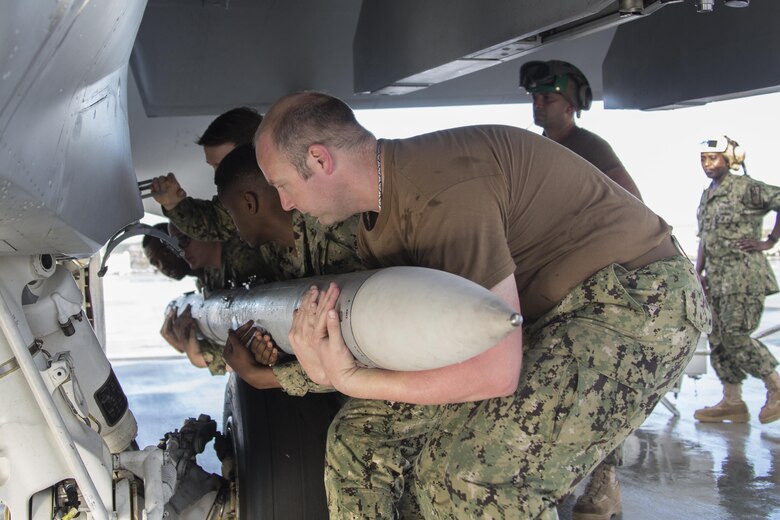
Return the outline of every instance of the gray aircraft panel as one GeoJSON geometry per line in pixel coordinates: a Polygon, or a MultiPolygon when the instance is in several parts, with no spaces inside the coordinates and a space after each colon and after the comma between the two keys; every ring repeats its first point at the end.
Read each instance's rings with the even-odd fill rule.
{"type": "Polygon", "coordinates": [[[142,206],[138,196],[132,167],[127,116],[126,87],[129,55],[144,8],[144,2],[52,2],[36,0],[4,3],[0,24],[0,57],[0,149],[0,253],[11,254],[45,252],[71,256],[89,256],[102,246],[118,229],[142,216],[142,206]]]}

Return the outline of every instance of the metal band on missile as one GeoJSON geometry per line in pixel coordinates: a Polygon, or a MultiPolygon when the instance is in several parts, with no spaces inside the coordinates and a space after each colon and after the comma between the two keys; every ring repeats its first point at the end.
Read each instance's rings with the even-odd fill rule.
{"type": "Polygon", "coordinates": [[[336,283],[341,291],[336,307],[339,312],[342,333],[346,344],[357,360],[367,366],[406,371],[432,369],[462,362],[487,350],[507,336],[523,322],[521,316],[489,290],[462,277],[442,271],[419,267],[393,267],[340,275],[308,278],[260,285],[252,288],[217,291],[205,299],[199,294],[187,294],[171,302],[168,307],[176,307],[180,315],[188,304],[202,334],[214,343],[225,344],[229,329],[235,329],[250,319],[270,333],[278,347],[288,353],[293,354],[288,338],[293,312],[299,305],[308,288],[315,285],[323,291],[331,281],[336,283]]]}

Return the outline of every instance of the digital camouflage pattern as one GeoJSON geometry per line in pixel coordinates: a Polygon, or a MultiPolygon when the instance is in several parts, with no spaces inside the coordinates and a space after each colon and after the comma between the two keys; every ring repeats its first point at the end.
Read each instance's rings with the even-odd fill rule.
{"type": "Polygon", "coordinates": [[[263,253],[262,248],[252,248],[241,240],[237,235],[221,243],[221,268],[206,267],[198,272],[199,290],[206,296],[216,290],[236,288],[248,284],[264,283],[275,279],[275,268],[270,264],[268,259],[263,253]]]}
{"type": "Polygon", "coordinates": [[[419,508],[419,517],[455,519],[556,518],[555,505],[599,462],[641,424],[672,385],[679,379],[693,354],[700,332],[709,332],[711,324],[709,310],[690,261],[678,255],[630,272],[615,264],[603,269],[570,292],[554,309],[525,327],[523,372],[515,395],[469,403],[437,406],[419,406],[379,401],[352,400],[339,412],[329,431],[325,482],[332,515],[337,518],[398,518],[399,508],[394,505],[404,488],[410,489],[419,508]]]}
{"type": "MultiPolygon", "coordinates": [[[[211,279],[205,286],[230,288],[224,285],[233,279],[239,285],[245,282],[256,284],[330,274],[340,274],[358,271],[364,268],[357,254],[357,216],[331,226],[322,226],[316,219],[293,210],[294,249],[279,246],[273,243],[266,244],[258,248],[250,248],[236,236],[223,243],[223,259],[227,261],[221,273],[228,273],[227,277],[219,278],[223,274],[206,272],[203,276],[211,279]]],[[[334,391],[331,387],[320,386],[311,381],[296,360],[273,367],[274,373],[283,390],[291,395],[303,396],[308,392],[334,391]]],[[[209,368],[215,367],[212,373],[219,369],[224,370],[221,346],[218,351],[213,349],[209,350],[209,368]]],[[[216,236],[217,230],[210,228],[211,236],[216,236]]]]}
{"type": "Polygon", "coordinates": [[[193,238],[204,241],[225,241],[237,236],[237,231],[231,217],[215,195],[211,200],[204,200],[187,197],[180,202],[170,211],[163,209],[163,214],[169,218],[182,232],[193,238]]]}
{"type": "MultiPolygon", "coordinates": [[[[363,270],[364,267],[357,254],[357,228],[358,220],[356,216],[332,226],[323,226],[314,218],[293,210],[293,227],[295,239],[295,255],[290,249],[271,244],[264,251],[267,262],[275,266],[277,280],[284,280],[331,274],[342,274],[363,270]]],[[[284,365],[273,366],[274,375],[284,391],[292,395],[302,396],[309,392],[319,392],[330,391],[334,389],[315,384],[305,373],[297,361],[292,361],[284,365]]]]}
{"type": "Polygon", "coordinates": [[[329,386],[319,385],[313,382],[307,375],[300,364],[292,359],[271,367],[275,377],[282,387],[283,391],[292,396],[303,396],[310,392],[317,393],[333,392],[334,388],[329,386]]]}
{"type": "Polygon", "coordinates": [[[762,232],[763,218],[769,211],[780,211],[780,188],[757,181],[747,176],[728,173],[715,190],[707,189],[703,192],[697,213],[700,239],[703,243],[708,289],[710,295],[743,294],[768,295],[778,291],[778,286],[768,261],[762,251],[746,252],[739,249],[738,240],[745,239],[763,240],[762,232]]]}
{"type": "Polygon", "coordinates": [[[236,235],[222,242],[222,270],[224,277],[222,287],[227,288],[234,288],[246,285],[253,285],[275,281],[275,267],[264,254],[265,246],[254,248],[250,246],[236,235]]]}
{"type": "Polygon", "coordinates": [[[198,344],[200,348],[200,351],[206,363],[211,375],[222,375],[226,373],[227,369],[227,365],[223,356],[223,346],[212,342],[204,338],[205,339],[198,339],[198,344]]]}
{"type": "MultiPolygon", "coordinates": [[[[605,175],[611,170],[624,167],[617,155],[607,141],[594,133],[575,125],[568,135],[558,143],[579,155],[595,166],[605,175]]],[[[601,462],[605,465],[614,466],[622,465],[623,456],[622,443],[601,462]]]]}
{"type": "Polygon", "coordinates": [[[759,326],[765,296],[778,291],[778,285],[768,261],[761,251],[748,252],[740,250],[737,243],[740,239],[750,238],[762,241],[763,218],[768,212],[780,210],[780,188],[757,181],[747,176],[728,173],[716,189],[704,189],[698,209],[699,237],[703,244],[707,287],[714,320],[713,332],[709,337],[712,365],[721,382],[739,385],[748,374],[762,378],[773,372],[778,362],[763,343],[751,338],[750,334],[759,326]]]}
{"type": "Polygon", "coordinates": [[[221,289],[222,287],[224,277],[221,269],[209,267],[206,267],[195,271],[196,281],[196,287],[197,291],[207,297],[212,291],[221,289]]]}
{"type": "Polygon", "coordinates": [[[762,379],[770,375],[778,364],[777,360],[763,343],[751,337],[759,324],[764,309],[764,295],[730,294],[721,296],[710,295],[710,302],[713,309],[713,330],[709,337],[711,352],[710,359],[714,370],[721,381],[730,384],[740,384],[749,375],[762,379]]]}
{"type": "Polygon", "coordinates": [[[416,461],[425,444],[426,436],[434,429],[444,407],[434,405],[424,406],[398,402],[352,398],[346,402],[332,422],[328,436],[326,459],[325,484],[331,517],[341,519],[407,519],[423,518],[417,499],[416,479],[413,473],[416,461]]]}
{"type": "MultiPolygon", "coordinates": [[[[302,254],[292,254],[292,250],[270,243],[261,248],[264,261],[274,269],[273,275],[268,278],[269,281],[277,281],[329,274],[341,274],[364,269],[356,251],[356,242],[358,217],[354,216],[342,222],[329,226],[322,225],[315,218],[294,210],[292,223],[295,240],[295,251],[302,254]]],[[[217,197],[210,201],[193,199],[188,196],[172,210],[164,212],[174,224],[187,235],[200,240],[211,241],[225,241],[237,237],[237,232],[230,216],[217,197]]]]}
{"type": "Polygon", "coordinates": [[[263,251],[268,264],[274,265],[276,280],[294,279],[331,274],[343,274],[365,269],[357,253],[357,233],[358,217],[354,216],[342,222],[329,226],[322,225],[314,218],[293,209],[292,225],[295,241],[295,254],[290,249],[272,243],[263,251]]]}

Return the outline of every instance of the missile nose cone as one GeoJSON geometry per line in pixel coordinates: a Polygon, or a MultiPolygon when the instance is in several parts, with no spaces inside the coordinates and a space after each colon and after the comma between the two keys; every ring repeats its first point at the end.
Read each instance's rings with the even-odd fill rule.
{"type": "Polygon", "coordinates": [[[351,331],[355,341],[356,357],[364,363],[394,370],[422,370],[442,367],[464,361],[489,349],[514,331],[522,322],[520,315],[496,295],[483,287],[462,277],[442,271],[418,267],[392,267],[379,270],[364,282],[355,296],[351,316],[351,331]]]}

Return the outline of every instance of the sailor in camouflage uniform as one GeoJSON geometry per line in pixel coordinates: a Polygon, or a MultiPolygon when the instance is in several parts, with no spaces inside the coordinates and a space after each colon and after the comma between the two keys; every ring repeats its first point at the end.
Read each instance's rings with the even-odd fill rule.
{"type": "MultiPolygon", "coordinates": [[[[225,241],[238,235],[229,215],[216,196],[211,200],[203,200],[185,197],[169,210],[163,209],[163,213],[185,233],[201,240],[216,241],[225,241]]],[[[173,190],[178,185],[173,174],[169,174],[168,181],[175,183],[173,190]]]]}
{"type": "MultiPolygon", "coordinates": [[[[202,241],[222,242],[223,250],[222,260],[224,265],[220,268],[212,267],[202,270],[198,279],[198,288],[207,291],[230,287],[237,283],[241,284],[270,278],[270,272],[256,273],[252,265],[266,261],[258,252],[248,254],[242,245],[230,218],[215,195],[211,201],[189,198],[172,173],[153,179],[152,194],[156,202],[160,203],[164,214],[187,237],[202,241]],[[245,277],[243,271],[248,270],[254,275],[245,277]]],[[[197,142],[203,149],[206,162],[215,169],[226,155],[239,144],[251,142],[255,131],[263,117],[250,107],[240,107],[225,112],[212,121],[197,142]]],[[[188,353],[197,350],[190,338],[194,324],[185,312],[181,319],[169,314],[160,333],[170,342],[188,343],[188,353]]],[[[214,375],[224,373],[225,365],[221,352],[222,348],[203,339],[198,341],[200,347],[190,358],[194,363],[199,362],[199,355],[208,360],[207,364],[214,375]]]]}
{"type": "MultiPolygon", "coordinates": [[[[276,260],[277,274],[279,280],[354,272],[365,268],[357,254],[357,216],[329,226],[322,225],[315,218],[295,210],[286,213],[281,207],[277,191],[267,183],[256,161],[252,147],[239,147],[226,157],[218,169],[215,177],[220,199],[226,207],[243,239],[255,245],[268,238],[268,230],[278,218],[285,222],[284,231],[291,226],[294,246],[290,248],[284,233],[273,236],[272,241],[267,243],[263,253],[276,260]],[[257,208],[247,208],[243,201],[257,199],[257,208]]],[[[303,396],[309,393],[334,392],[333,386],[315,384],[294,357],[277,364],[269,357],[270,347],[268,343],[252,339],[251,348],[258,353],[255,359],[250,358],[239,344],[226,346],[226,351],[231,350],[229,364],[251,385],[261,389],[279,387],[289,395],[303,396]],[[271,368],[262,366],[271,362],[271,368]]],[[[399,484],[398,494],[401,498],[398,507],[402,518],[420,518],[421,514],[412,479],[407,479],[399,484]]],[[[400,427],[411,431],[424,426],[421,421],[417,427],[417,407],[396,402],[400,414],[409,413],[408,419],[400,427]]],[[[386,454],[388,461],[397,448],[388,445],[386,454]]],[[[233,338],[240,338],[244,331],[240,327],[233,338]]],[[[409,473],[411,466],[405,465],[398,470],[409,473]]],[[[383,458],[378,447],[373,455],[383,458]]]]}
{"type": "MultiPolygon", "coordinates": [[[[314,276],[355,272],[364,268],[356,252],[356,233],[357,219],[351,219],[332,226],[323,226],[314,219],[297,211],[292,211],[292,222],[295,238],[295,247],[289,248],[272,242],[261,248],[264,260],[273,266],[276,280],[286,280],[314,276]]],[[[279,387],[289,395],[303,396],[310,392],[317,393],[334,391],[333,387],[320,385],[312,382],[295,358],[289,357],[276,364],[278,353],[270,344],[262,341],[253,341],[251,350],[256,353],[254,360],[245,357],[244,363],[253,374],[236,369],[243,379],[256,388],[270,388],[279,387]],[[269,365],[274,376],[270,379],[265,373],[266,369],[263,365],[269,365]]],[[[258,334],[256,338],[261,339],[262,334],[258,334]]],[[[234,364],[242,361],[234,360],[234,364]]],[[[237,356],[243,353],[239,350],[237,356]]]]}
{"type": "MultiPolygon", "coordinates": [[[[237,236],[235,228],[230,217],[220,203],[216,196],[209,200],[194,199],[187,196],[186,191],[180,186],[173,172],[167,175],[154,178],[152,185],[152,194],[155,200],[161,204],[164,213],[185,235],[204,241],[224,241],[237,236]]],[[[238,145],[251,142],[257,128],[263,117],[253,109],[246,107],[239,107],[223,113],[212,122],[196,143],[204,148],[205,161],[216,170],[223,158],[238,145]]]]}
{"type": "MultiPolygon", "coordinates": [[[[254,151],[251,145],[240,145],[224,158],[215,175],[219,197],[244,242],[260,249],[264,262],[273,268],[272,282],[306,277],[346,273],[362,270],[363,266],[357,254],[356,237],[357,219],[353,218],[331,226],[323,226],[315,219],[296,211],[287,212],[281,207],[276,190],[267,184],[256,162],[254,151]]],[[[253,360],[243,348],[230,348],[230,364],[243,379],[256,388],[269,388],[280,387],[290,395],[302,396],[309,392],[333,391],[332,387],[323,387],[312,382],[294,359],[288,359],[280,364],[276,363],[276,351],[269,352],[268,341],[263,341],[263,333],[259,332],[250,346],[256,355],[253,360]],[[271,370],[262,365],[272,364],[271,370]]]]}
{"type": "MultiPolygon", "coordinates": [[[[271,242],[258,248],[252,248],[235,235],[220,244],[223,249],[222,267],[207,266],[197,270],[197,287],[206,297],[214,290],[234,288],[246,284],[266,283],[303,277],[352,272],[363,269],[356,252],[356,222],[347,221],[330,227],[321,226],[316,220],[297,212],[292,213],[294,246],[287,247],[271,242]]],[[[197,334],[197,325],[186,308],[177,319],[167,316],[161,332],[166,339],[176,342],[196,366],[208,368],[212,375],[223,375],[228,368],[223,354],[224,346],[210,342],[197,334]]],[[[258,388],[280,388],[291,396],[303,396],[310,392],[332,392],[334,388],[313,383],[293,357],[279,363],[267,353],[258,353],[266,366],[271,358],[270,367],[258,366],[253,359],[235,358],[237,366],[242,362],[251,364],[254,374],[244,378],[258,388]]],[[[200,228],[206,235],[216,236],[221,233],[219,220],[200,228]]],[[[257,351],[263,347],[263,333],[258,333],[253,343],[257,351]]],[[[180,238],[184,235],[173,226],[174,233],[180,238]]],[[[237,357],[245,353],[245,348],[236,352],[237,357]]],[[[190,245],[190,237],[183,240],[186,245],[190,245]]]]}
{"type": "Polygon", "coordinates": [[[729,172],[744,167],[744,153],[736,142],[724,136],[702,142],[701,153],[702,167],[712,182],[702,195],[698,210],[699,235],[700,241],[696,268],[699,275],[706,271],[705,283],[713,313],[713,330],[709,338],[712,365],[723,385],[723,399],[716,405],[697,410],[693,416],[704,423],[728,421],[743,423],[749,420],[748,408],[741,397],[741,384],[748,375],[761,378],[767,387],[767,400],[759,415],[760,422],[767,423],[780,419],[780,377],[774,369],[779,363],[763,343],[749,336],[759,325],[763,309],[765,296],[778,292],[778,286],[770,266],[763,252],[773,247],[780,236],[780,212],[771,233],[761,241],[763,218],[767,213],[780,211],[780,188],[753,179],[746,174],[738,175],[729,172]]]}
{"type": "MultiPolygon", "coordinates": [[[[321,226],[317,221],[298,212],[291,212],[294,244],[281,245],[272,241],[261,244],[256,248],[262,262],[271,267],[273,273],[254,281],[258,283],[335,273],[352,272],[363,268],[355,252],[355,222],[340,223],[330,227],[321,226]]],[[[187,236],[204,241],[218,241],[226,244],[227,256],[232,256],[241,248],[236,245],[240,243],[235,224],[216,195],[211,201],[189,198],[172,173],[154,179],[152,189],[155,200],[161,204],[164,214],[187,236]]],[[[207,162],[216,170],[224,158],[238,145],[250,143],[262,117],[252,109],[244,107],[225,112],[212,122],[197,143],[203,147],[207,162]]],[[[302,395],[311,389],[320,390],[306,376],[297,363],[292,362],[272,367],[284,390],[293,395],[302,395]]],[[[221,348],[203,340],[200,345],[213,373],[224,373],[225,365],[221,348]]],[[[217,270],[203,273],[205,285],[219,287],[225,275],[217,270]]],[[[177,325],[168,320],[162,330],[190,330],[189,320],[177,325]]],[[[239,265],[247,261],[246,256],[238,255],[236,261],[239,265]]]]}
{"type": "MultiPolygon", "coordinates": [[[[224,242],[202,241],[193,239],[180,231],[174,224],[169,223],[169,233],[177,239],[184,254],[184,258],[193,270],[197,279],[196,285],[206,298],[213,291],[233,288],[252,283],[262,282],[272,278],[274,271],[263,256],[254,248],[244,243],[236,236],[224,242]]],[[[222,355],[222,346],[214,344],[195,334],[194,322],[187,308],[178,317],[172,311],[167,315],[160,334],[178,350],[186,353],[195,366],[208,367],[213,375],[225,374],[226,367],[222,355]]]]}

